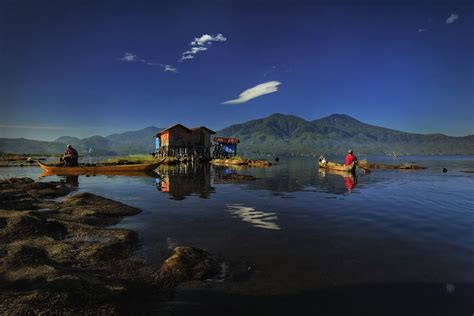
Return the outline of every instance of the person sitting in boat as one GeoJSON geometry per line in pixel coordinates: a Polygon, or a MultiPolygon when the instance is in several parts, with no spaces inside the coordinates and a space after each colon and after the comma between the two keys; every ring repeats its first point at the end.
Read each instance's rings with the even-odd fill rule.
{"type": "Polygon", "coordinates": [[[348,166],[352,164],[354,162],[355,166],[356,165],[358,164],[358,160],[356,156],[354,155],[352,150],[350,149],[345,157],[345,165],[348,166]]]}
{"type": "Polygon", "coordinates": [[[78,160],[79,156],[77,150],[73,148],[70,144],[68,144],[61,160],[64,162],[64,166],[67,167],[71,167],[78,166],[78,160]]]}

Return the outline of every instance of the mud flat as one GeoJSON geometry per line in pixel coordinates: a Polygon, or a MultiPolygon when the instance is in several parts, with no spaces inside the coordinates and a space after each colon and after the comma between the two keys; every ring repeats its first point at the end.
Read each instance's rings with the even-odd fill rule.
{"type": "Polygon", "coordinates": [[[133,257],[139,246],[137,235],[133,230],[106,227],[120,221],[123,217],[138,214],[139,209],[89,193],[72,194],[74,190],[61,182],[36,182],[28,178],[12,178],[0,181],[0,314],[5,315],[53,314],[58,315],[87,315],[154,314],[159,308],[160,304],[173,296],[175,286],[184,281],[207,279],[220,272],[220,261],[205,251],[191,247],[176,247],[169,258],[161,265],[152,265],[133,257]],[[64,197],[59,201],[52,198],[64,197]]]}

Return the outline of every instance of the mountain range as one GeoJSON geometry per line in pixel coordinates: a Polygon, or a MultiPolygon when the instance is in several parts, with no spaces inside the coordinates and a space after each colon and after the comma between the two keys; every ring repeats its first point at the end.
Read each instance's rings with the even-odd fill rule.
{"type": "MultiPolygon", "coordinates": [[[[239,151],[241,155],[259,155],[263,154],[284,155],[301,155],[342,154],[350,147],[360,154],[423,154],[428,155],[451,154],[474,154],[474,135],[459,137],[452,137],[441,134],[417,134],[403,132],[367,124],[343,114],[334,114],[317,120],[309,121],[296,116],[276,113],[267,117],[238,124],[232,125],[217,132],[217,136],[236,137],[240,138],[239,151]]],[[[52,142],[40,141],[36,140],[0,138],[0,152],[17,153],[28,153],[55,154],[62,153],[66,144],[70,144],[78,150],[82,156],[91,155],[112,155],[142,153],[149,153],[154,151],[154,135],[162,128],[148,127],[144,129],[106,136],[94,136],[82,139],[68,136],[62,136],[52,142]]]]}

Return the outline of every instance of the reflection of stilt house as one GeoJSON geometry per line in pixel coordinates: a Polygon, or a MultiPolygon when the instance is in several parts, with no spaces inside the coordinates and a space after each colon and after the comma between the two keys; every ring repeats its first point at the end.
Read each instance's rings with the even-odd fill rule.
{"type": "Polygon", "coordinates": [[[215,192],[214,188],[211,185],[211,179],[210,164],[191,164],[189,165],[183,164],[182,164],[168,168],[159,170],[160,177],[157,182],[157,187],[160,191],[168,193],[172,196],[173,199],[180,200],[186,199],[184,197],[195,195],[201,198],[208,198],[211,193],[215,192]]]}
{"type": "Polygon", "coordinates": [[[182,160],[209,159],[210,157],[210,150],[211,146],[210,135],[216,133],[204,126],[190,129],[180,124],[176,124],[157,133],[156,136],[156,155],[159,157],[174,157],[182,160]]]}
{"type": "Polygon", "coordinates": [[[220,159],[232,157],[237,155],[237,144],[241,141],[237,138],[215,137],[213,139],[214,144],[213,157],[215,159],[220,159]]]}

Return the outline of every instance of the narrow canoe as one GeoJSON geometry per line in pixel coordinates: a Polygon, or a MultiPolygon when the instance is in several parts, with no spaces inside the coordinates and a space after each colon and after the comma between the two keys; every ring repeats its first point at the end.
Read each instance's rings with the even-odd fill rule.
{"type": "Polygon", "coordinates": [[[60,174],[80,174],[91,173],[122,172],[139,172],[152,171],[158,167],[162,163],[160,162],[144,164],[123,165],[105,166],[86,166],[68,167],[64,167],[45,164],[39,161],[38,162],[39,166],[45,171],[52,173],[60,174]]]}
{"type": "Polygon", "coordinates": [[[66,170],[55,171],[43,171],[39,176],[39,178],[42,178],[50,176],[83,176],[81,175],[90,176],[95,176],[99,175],[110,176],[116,176],[139,177],[148,177],[157,178],[160,176],[154,171],[70,171],[66,169],[70,168],[61,168],[66,170]]]}
{"type": "Polygon", "coordinates": [[[319,161],[319,167],[322,168],[332,170],[348,172],[352,172],[355,171],[356,167],[354,163],[350,163],[352,164],[345,166],[347,165],[331,162],[323,162],[319,161]]]}

